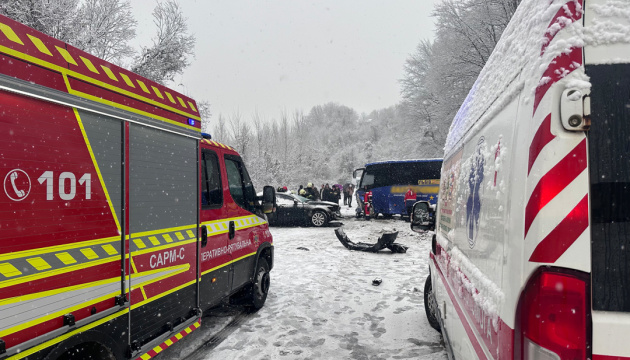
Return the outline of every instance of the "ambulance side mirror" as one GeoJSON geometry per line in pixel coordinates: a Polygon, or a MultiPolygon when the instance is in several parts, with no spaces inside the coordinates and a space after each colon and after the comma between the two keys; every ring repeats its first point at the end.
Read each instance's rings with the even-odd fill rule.
{"type": "Polygon", "coordinates": [[[264,186],[263,190],[261,206],[263,213],[267,214],[271,213],[275,211],[276,205],[276,196],[275,189],[271,186],[264,186]]]}
{"type": "Polygon", "coordinates": [[[436,229],[435,228],[435,212],[428,201],[417,201],[413,206],[411,217],[411,229],[416,232],[422,232],[436,229]]]}

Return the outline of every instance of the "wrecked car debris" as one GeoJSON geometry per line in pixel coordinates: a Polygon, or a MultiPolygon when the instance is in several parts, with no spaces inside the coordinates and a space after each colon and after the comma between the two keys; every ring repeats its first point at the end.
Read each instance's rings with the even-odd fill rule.
{"type": "Polygon", "coordinates": [[[360,242],[356,243],[350,240],[341,227],[334,230],[336,235],[336,236],[343,245],[350,250],[370,252],[378,252],[383,249],[387,248],[394,253],[406,253],[407,247],[403,245],[394,243],[398,234],[398,231],[392,231],[390,232],[384,231],[382,236],[378,238],[376,243],[372,244],[360,242]]]}

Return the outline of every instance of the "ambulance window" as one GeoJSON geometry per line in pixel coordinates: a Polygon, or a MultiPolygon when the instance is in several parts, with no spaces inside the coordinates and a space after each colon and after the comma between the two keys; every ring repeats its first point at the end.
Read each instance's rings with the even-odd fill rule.
{"type": "Polygon", "coordinates": [[[227,177],[231,196],[238,205],[247,210],[253,213],[256,209],[256,199],[255,190],[246,169],[241,160],[238,156],[226,155],[225,158],[227,177]]]}
{"type": "Polygon", "coordinates": [[[214,208],[221,207],[223,200],[220,173],[220,169],[218,163],[218,158],[215,152],[204,149],[202,152],[202,197],[201,201],[204,208],[214,208]]]}

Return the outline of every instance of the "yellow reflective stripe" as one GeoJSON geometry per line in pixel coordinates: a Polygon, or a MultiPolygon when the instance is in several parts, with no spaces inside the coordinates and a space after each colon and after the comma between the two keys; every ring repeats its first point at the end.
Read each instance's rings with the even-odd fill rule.
{"type": "Polygon", "coordinates": [[[147,298],[147,296],[143,286],[141,286],[140,289],[143,296],[143,299],[146,300],[147,298]]]}
{"type": "MultiPolygon", "coordinates": [[[[120,259],[117,257],[109,257],[82,264],[67,266],[63,268],[54,270],[46,271],[42,273],[29,275],[10,280],[5,280],[0,283],[0,288],[11,286],[58,275],[68,273],[87,268],[115,261],[120,259]]],[[[2,265],[0,263],[0,268],[2,265]]]]}
{"type": "Polygon", "coordinates": [[[126,84],[130,87],[135,88],[135,86],[131,80],[127,75],[123,73],[119,73],[119,74],[123,79],[126,84]]]}
{"type": "MultiPolygon", "coordinates": [[[[20,331],[64,315],[86,307],[90,304],[95,304],[114,297],[120,293],[120,290],[91,300],[87,302],[83,303],[57,311],[53,313],[49,313],[44,316],[31,321],[25,322],[18,325],[17,326],[0,331],[0,337],[4,337],[7,335],[20,331]]],[[[120,278],[116,278],[115,281],[120,281],[120,278]]],[[[82,285],[85,287],[85,284],[82,285]]]]}
{"type": "Polygon", "coordinates": [[[164,233],[179,231],[195,228],[197,226],[193,224],[194,225],[187,225],[178,227],[168,228],[143,232],[133,233],[132,232],[131,237],[143,237],[151,235],[156,235],[164,233]]]}
{"type": "Polygon", "coordinates": [[[117,81],[119,81],[115,75],[109,67],[102,65],[101,66],[101,67],[105,72],[109,79],[119,82],[117,81]]]}
{"type": "Polygon", "coordinates": [[[1,23],[0,24],[0,31],[10,40],[21,45],[24,45],[20,38],[16,35],[12,28],[5,24],[1,23]]]}
{"type": "Polygon", "coordinates": [[[159,345],[155,347],[154,346],[153,351],[155,351],[157,355],[158,354],[162,351],[162,349],[159,345]]]}
{"type": "Polygon", "coordinates": [[[163,96],[157,87],[153,86],[151,86],[154,92],[158,98],[163,99],[165,98],[163,96]]]}
{"type": "Polygon", "coordinates": [[[15,360],[22,359],[49,347],[59,343],[77,334],[87,331],[110,321],[127,313],[126,308],[118,312],[106,317],[93,322],[77,329],[56,337],[39,345],[23,351],[11,357],[7,358],[7,360],[15,360]]]}
{"type": "Polygon", "coordinates": [[[9,263],[0,263],[0,274],[8,278],[9,277],[17,276],[23,274],[16,267],[9,263]]]}
{"type": "Polygon", "coordinates": [[[85,247],[103,244],[104,243],[108,243],[113,241],[120,240],[120,237],[108,237],[110,238],[105,238],[86,241],[68,244],[45,247],[40,248],[31,250],[27,250],[0,255],[0,261],[33,256],[50,253],[55,253],[61,251],[65,251],[85,247]]]}
{"type": "Polygon", "coordinates": [[[194,106],[192,102],[188,101],[187,102],[188,104],[193,111],[198,112],[195,106],[194,106]]]}
{"type": "Polygon", "coordinates": [[[252,253],[247,254],[238,258],[232,260],[217,266],[202,272],[202,276],[206,274],[224,267],[229,265],[235,262],[243,259],[248,257],[256,255],[256,252],[252,252],[252,253]]]}
{"type": "Polygon", "coordinates": [[[146,246],[142,240],[143,239],[133,239],[133,241],[136,245],[137,247],[141,249],[146,248],[146,246]]]}
{"type": "Polygon", "coordinates": [[[79,56],[86,66],[90,71],[96,73],[96,74],[100,74],[96,67],[93,64],[89,59],[82,57],[84,56],[79,56]]]}
{"type": "Polygon", "coordinates": [[[35,257],[33,258],[27,258],[26,261],[30,263],[34,268],[41,271],[42,270],[46,270],[52,268],[43,258],[39,257],[35,257]]]}
{"type": "Polygon", "coordinates": [[[186,105],[181,97],[177,97],[177,99],[182,107],[186,108],[186,105]]]}
{"type": "Polygon", "coordinates": [[[155,236],[151,236],[150,235],[149,240],[154,246],[159,246],[160,244],[159,240],[155,236]]]}
{"type": "Polygon", "coordinates": [[[97,259],[99,256],[90,248],[85,248],[80,250],[84,255],[89,260],[97,259]]]}
{"type": "Polygon", "coordinates": [[[174,241],[169,234],[163,234],[162,236],[168,244],[169,243],[170,243],[174,241]]]}
{"type": "Polygon", "coordinates": [[[111,244],[107,244],[102,246],[103,250],[105,250],[106,251],[108,255],[117,255],[118,253],[118,252],[111,244]]]}
{"type": "Polygon", "coordinates": [[[75,60],[66,49],[62,48],[58,46],[55,46],[56,49],[67,62],[76,66],[78,66],[77,62],[75,60]]]}
{"type": "MultiPolygon", "coordinates": [[[[202,120],[199,116],[167,105],[146,97],[133,93],[112,85],[71,70],[66,67],[59,66],[38,58],[1,45],[0,46],[0,51],[12,56],[55,71],[60,73],[65,76],[69,75],[77,79],[82,80],[118,93],[159,107],[196,120],[202,120]]],[[[164,121],[165,118],[160,117],[150,113],[141,111],[131,108],[132,112],[140,114],[156,119],[164,121]]],[[[105,101],[99,98],[95,98],[94,100],[122,109],[128,110],[130,108],[113,102],[105,101]]],[[[170,123],[199,132],[202,130],[168,119],[165,120],[170,123]]],[[[73,94],[87,98],[87,94],[73,90],[73,94]]]]}
{"type": "Polygon", "coordinates": [[[167,339],[164,343],[169,346],[171,346],[173,343],[173,341],[169,339],[167,339]]]}
{"type": "Polygon", "coordinates": [[[175,234],[179,241],[180,240],[184,240],[184,236],[180,233],[182,232],[176,232],[175,234]]]}
{"type": "Polygon", "coordinates": [[[145,354],[140,357],[143,360],[147,360],[151,359],[151,356],[145,353],[145,354]]]}
{"type": "Polygon", "coordinates": [[[140,86],[141,88],[145,93],[149,93],[150,95],[150,92],[147,87],[144,83],[144,82],[140,80],[136,80],[136,81],[140,86]]]}
{"type": "MultiPolygon", "coordinates": [[[[121,228],[110,196],[105,183],[97,161],[94,155],[89,139],[87,135],[80,116],[78,111],[75,107],[73,109],[86,145],[88,150],[95,170],[102,188],[105,195],[112,215],[117,228],[118,232],[120,232],[121,228]]],[[[70,91],[69,83],[67,83],[68,89],[70,91]]]]}
{"type": "Polygon", "coordinates": [[[176,103],[173,97],[170,93],[165,91],[165,93],[167,96],[167,97],[171,103],[175,104],[176,103]]]}
{"type": "Polygon", "coordinates": [[[50,56],[54,56],[53,55],[50,51],[40,39],[36,37],[29,34],[27,34],[27,35],[31,41],[36,47],[39,51],[50,56]]]}
{"type": "Polygon", "coordinates": [[[184,336],[179,333],[178,333],[174,335],[176,336],[175,337],[179,340],[181,340],[184,336]]]}
{"type": "Polygon", "coordinates": [[[56,257],[66,265],[72,264],[78,262],[67,252],[63,252],[55,254],[56,257]]]}
{"type": "Polygon", "coordinates": [[[189,231],[186,231],[186,233],[190,238],[194,238],[195,236],[195,235],[191,230],[187,230],[189,231]]]}
{"type": "Polygon", "coordinates": [[[149,253],[156,252],[161,250],[168,249],[193,243],[197,242],[197,240],[195,239],[190,239],[192,240],[188,240],[169,244],[155,247],[148,248],[143,250],[140,250],[132,251],[132,255],[136,256],[149,253]]]}

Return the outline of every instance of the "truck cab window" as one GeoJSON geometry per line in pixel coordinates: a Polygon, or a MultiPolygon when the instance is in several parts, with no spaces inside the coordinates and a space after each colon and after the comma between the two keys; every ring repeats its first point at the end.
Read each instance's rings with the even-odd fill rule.
{"type": "Polygon", "coordinates": [[[247,210],[253,213],[256,212],[256,206],[257,202],[256,197],[255,190],[245,167],[240,158],[236,156],[226,155],[225,160],[229,187],[231,196],[238,205],[247,210]]]}
{"type": "Polygon", "coordinates": [[[202,152],[202,183],[201,202],[203,207],[221,207],[223,200],[219,165],[218,164],[218,158],[215,152],[205,149],[202,152]]]}

